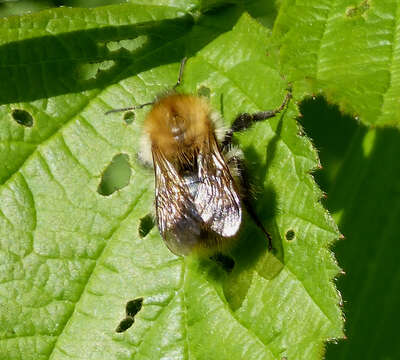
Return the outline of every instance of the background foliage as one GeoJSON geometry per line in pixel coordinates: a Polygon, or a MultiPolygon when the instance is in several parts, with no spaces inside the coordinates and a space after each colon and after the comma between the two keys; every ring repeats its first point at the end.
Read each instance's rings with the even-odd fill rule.
{"type": "MultiPolygon", "coordinates": [[[[24,358],[63,359],[67,353],[90,359],[93,355],[120,358],[152,358],[152,349],[161,347],[166,355],[208,358],[207,345],[221,359],[244,350],[246,358],[320,358],[325,339],[341,336],[341,317],[334,305],[336,298],[328,287],[318,292],[338,270],[323,248],[294,248],[284,240],[275,260],[267,255],[255,262],[242,257],[245,235],[234,255],[237,265],[231,276],[212,264],[188,260],[184,264],[166,251],[156,231],[150,232],[145,241],[136,235],[138,220],[151,209],[151,175],[131,160],[131,174],[122,169],[119,178],[134,177],[141,180],[124,188],[130,199],[122,192],[111,200],[95,200],[75,185],[78,177],[90,187],[113,192],[91,174],[101,174],[111,160],[118,165],[125,157],[114,158],[115,150],[134,157],[138,147],[131,141],[137,136],[138,126],[120,127],[121,118],[103,121],[104,104],[115,107],[130,105],[132,93],[137,103],[148,99],[150,95],[175,81],[177,66],[162,67],[154,72],[146,70],[179,61],[183,54],[193,56],[184,85],[186,91],[196,91],[198,83],[213,89],[212,104],[223,112],[226,119],[232,119],[237,112],[275,106],[284,93],[285,82],[291,80],[302,116],[299,120],[318,150],[323,168],[315,177],[328,196],[324,203],[334,217],[346,239],[335,246],[336,257],[347,275],[339,278],[338,285],[345,301],[347,340],[328,346],[327,359],[394,359],[400,357],[400,350],[395,337],[399,305],[398,234],[400,213],[399,142],[399,84],[398,79],[399,7],[396,1],[310,1],[302,5],[290,0],[279,2],[241,2],[223,7],[224,1],[174,2],[151,12],[153,24],[147,27],[128,25],[150,21],[149,12],[137,6],[134,17],[119,7],[91,10],[67,9],[35,18],[14,18],[2,24],[0,77],[3,81],[0,92],[2,119],[10,120],[10,109],[17,105],[32,114],[37,126],[25,132],[32,119],[23,114],[12,113],[18,126],[2,128],[0,180],[3,184],[1,208],[6,218],[14,219],[12,226],[2,224],[2,299],[15,299],[2,304],[0,353],[5,359],[24,358]],[[157,290],[145,302],[132,333],[112,334],[123,313],[123,304],[132,297],[152,293],[150,288],[140,288],[137,279],[157,290]],[[312,298],[321,310],[331,312],[329,325],[306,329],[296,322],[312,298]],[[242,109],[243,94],[229,91],[243,81],[245,73],[252,106],[242,109]],[[261,72],[270,82],[264,91],[277,93],[265,101],[259,93],[261,72]],[[29,232],[36,228],[35,252],[47,258],[46,264],[31,255],[29,232]],[[37,216],[41,199],[46,199],[43,211],[61,223],[56,226],[37,216]],[[240,65],[244,59],[255,62],[254,80],[240,65]],[[97,209],[85,222],[87,227],[76,229],[76,216],[81,217],[97,209]],[[264,30],[241,17],[246,10],[265,27],[264,30]],[[280,314],[288,314],[292,309],[294,322],[282,325],[280,314]],[[221,324],[232,324],[232,313],[237,321],[226,338],[221,324]],[[192,330],[181,345],[182,321],[192,330]],[[284,280],[290,273],[290,262],[294,267],[298,279],[284,280]],[[68,237],[64,230],[74,228],[79,237],[68,237]],[[392,125],[394,128],[368,128],[372,125],[392,125]],[[177,289],[180,296],[171,297],[169,289],[177,289]],[[206,309],[198,297],[210,299],[206,309]],[[256,50],[267,46],[267,57],[256,50]],[[201,316],[212,308],[216,315],[201,316]],[[221,338],[231,345],[220,348],[221,338]],[[182,313],[182,303],[192,306],[182,313]],[[203,333],[215,335],[202,341],[203,333]],[[125,273],[123,281],[113,273],[125,273]],[[268,304],[266,311],[258,309],[261,304],[268,304]],[[56,164],[71,162],[64,169],[56,164]],[[75,210],[86,203],[81,214],[75,210]],[[101,153],[101,162],[92,162],[101,153]],[[280,274],[273,282],[270,274],[280,274]],[[142,40],[150,34],[151,42],[142,40]],[[145,72],[139,79],[133,75],[145,72]],[[284,82],[277,74],[287,76],[284,82]],[[115,287],[103,288],[111,282],[115,287]],[[36,275],[30,278],[27,269],[36,275]],[[63,22],[70,17],[75,22],[63,22]]],[[[319,164],[307,140],[293,137],[299,131],[290,119],[297,115],[293,105],[282,118],[238,138],[247,158],[266,167],[260,171],[258,165],[250,169],[263,189],[257,204],[277,238],[284,238],[288,219],[285,209],[299,211],[299,198],[293,208],[281,199],[291,199],[280,182],[285,171],[289,179],[294,170],[306,172],[319,164]],[[296,167],[279,169],[287,157],[295,159],[296,167]],[[261,130],[265,137],[255,147],[251,146],[258,138],[261,130]],[[287,153],[284,143],[295,145],[287,153]],[[275,213],[273,204],[282,212],[275,213]]],[[[311,196],[305,214],[323,225],[318,200],[320,193],[308,178],[300,176],[300,180],[287,180],[290,188],[309,184],[311,196]]],[[[62,5],[58,2],[7,2],[0,5],[3,16],[62,5]]],[[[290,222],[297,235],[313,241],[313,235],[329,243],[339,235],[328,220],[329,235],[290,222]]],[[[63,4],[73,6],[101,6],[106,2],[73,2],[63,4]]],[[[255,246],[257,254],[266,245],[259,241],[255,246]]],[[[309,320],[321,314],[305,311],[309,320]]],[[[246,227],[244,234],[254,236],[254,229],[246,227]]]]}

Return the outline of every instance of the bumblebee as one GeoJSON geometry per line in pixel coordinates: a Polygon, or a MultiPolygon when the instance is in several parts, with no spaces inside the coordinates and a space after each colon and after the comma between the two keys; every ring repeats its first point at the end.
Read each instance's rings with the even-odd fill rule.
{"type": "Polygon", "coordinates": [[[245,113],[238,116],[230,129],[224,131],[220,125],[219,116],[211,108],[204,98],[192,95],[176,93],[175,89],[181,83],[186,57],[181,64],[178,80],[172,91],[152,102],[128,108],[112,110],[108,112],[134,110],[150,105],[152,106],[144,122],[143,155],[144,160],[152,162],[155,174],[155,204],[157,224],[161,235],[169,249],[175,254],[186,255],[195,250],[208,253],[217,252],[229,246],[239,231],[242,221],[243,205],[268,238],[269,248],[273,248],[270,234],[265,229],[246,200],[247,192],[243,185],[243,176],[240,166],[240,152],[231,147],[233,133],[249,128],[252,123],[273,117],[285,108],[291,96],[290,90],[280,107],[271,111],[258,112],[254,114],[245,113]]]}

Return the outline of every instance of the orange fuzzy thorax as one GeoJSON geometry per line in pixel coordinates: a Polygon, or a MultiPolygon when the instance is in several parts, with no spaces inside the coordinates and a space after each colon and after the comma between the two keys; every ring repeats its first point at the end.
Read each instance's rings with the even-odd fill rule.
{"type": "Polygon", "coordinates": [[[145,131],[148,133],[153,147],[156,147],[167,159],[171,160],[183,157],[187,157],[196,152],[207,139],[212,128],[212,124],[209,118],[210,111],[207,103],[201,98],[190,95],[172,94],[164,97],[157,101],[148,115],[144,124],[145,131]]]}

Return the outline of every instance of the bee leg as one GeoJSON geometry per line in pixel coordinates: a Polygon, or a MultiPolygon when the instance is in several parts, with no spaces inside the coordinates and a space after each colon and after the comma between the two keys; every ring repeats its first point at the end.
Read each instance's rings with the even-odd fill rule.
{"type": "Polygon", "coordinates": [[[181,61],[179,73],[178,78],[176,83],[173,87],[173,91],[174,90],[180,85],[182,81],[184,68],[187,60],[187,57],[184,57],[181,61]]]}
{"type": "Polygon", "coordinates": [[[268,241],[268,251],[272,251],[273,249],[272,238],[270,234],[265,228],[258,217],[248,198],[244,198],[243,201],[244,204],[247,212],[250,216],[258,228],[263,232],[266,237],[268,241]]]}
{"type": "Polygon", "coordinates": [[[235,149],[231,150],[227,155],[227,163],[232,172],[239,180],[241,188],[242,198],[242,202],[248,214],[252,219],[257,227],[264,233],[268,241],[268,249],[269,251],[273,250],[272,239],[271,235],[265,228],[258,216],[251,202],[252,198],[250,190],[251,186],[249,179],[248,172],[246,168],[243,160],[241,156],[243,154],[240,152],[234,151],[235,149]],[[228,154],[232,154],[230,158],[228,154]]]}
{"type": "Polygon", "coordinates": [[[132,110],[137,110],[142,108],[146,106],[154,105],[155,101],[151,101],[153,102],[144,103],[144,104],[137,105],[130,107],[121,108],[109,110],[110,111],[105,112],[105,115],[108,115],[112,113],[119,112],[124,112],[132,110]]]}
{"type": "Polygon", "coordinates": [[[284,109],[288,103],[291,97],[292,97],[291,88],[289,88],[284,100],[278,108],[274,110],[257,112],[253,114],[245,113],[239,115],[234,121],[230,129],[226,133],[224,139],[222,143],[222,147],[226,149],[229,148],[232,142],[233,133],[242,131],[250,127],[253,123],[267,119],[273,117],[284,109]]]}
{"type": "MultiPolygon", "coordinates": [[[[153,100],[153,101],[142,104],[129,107],[114,109],[105,112],[105,115],[108,115],[112,113],[119,112],[124,112],[132,110],[136,110],[141,109],[146,106],[154,105],[156,101],[157,100],[153,100]]],[[[173,91],[174,90],[181,84],[183,75],[184,68],[188,57],[184,57],[181,62],[180,67],[178,78],[176,83],[173,87],[173,91]]]]}

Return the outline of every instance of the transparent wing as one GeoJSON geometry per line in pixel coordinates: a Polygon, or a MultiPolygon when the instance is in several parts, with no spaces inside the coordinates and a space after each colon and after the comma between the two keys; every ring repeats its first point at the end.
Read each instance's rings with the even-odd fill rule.
{"type": "Polygon", "coordinates": [[[214,135],[210,132],[209,139],[200,151],[197,159],[199,184],[197,193],[194,200],[197,211],[205,223],[215,232],[224,237],[230,237],[235,235],[239,229],[241,222],[242,213],[241,209],[240,198],[233,179],[228,167],[218,148],[214,135]]]}
{"type": "Polygon", "coordinates": [[[155,173],[156,191],[155,195],[157,220],[160,232],[169,249],[174,253],[183,255],[188,254],[193,247],[200,241],[204,232],[204,224],[194,205],[194,200],[183,180],[176,171],[173,165],[157,150],[153,150],[153,157],[155,173]]]}

